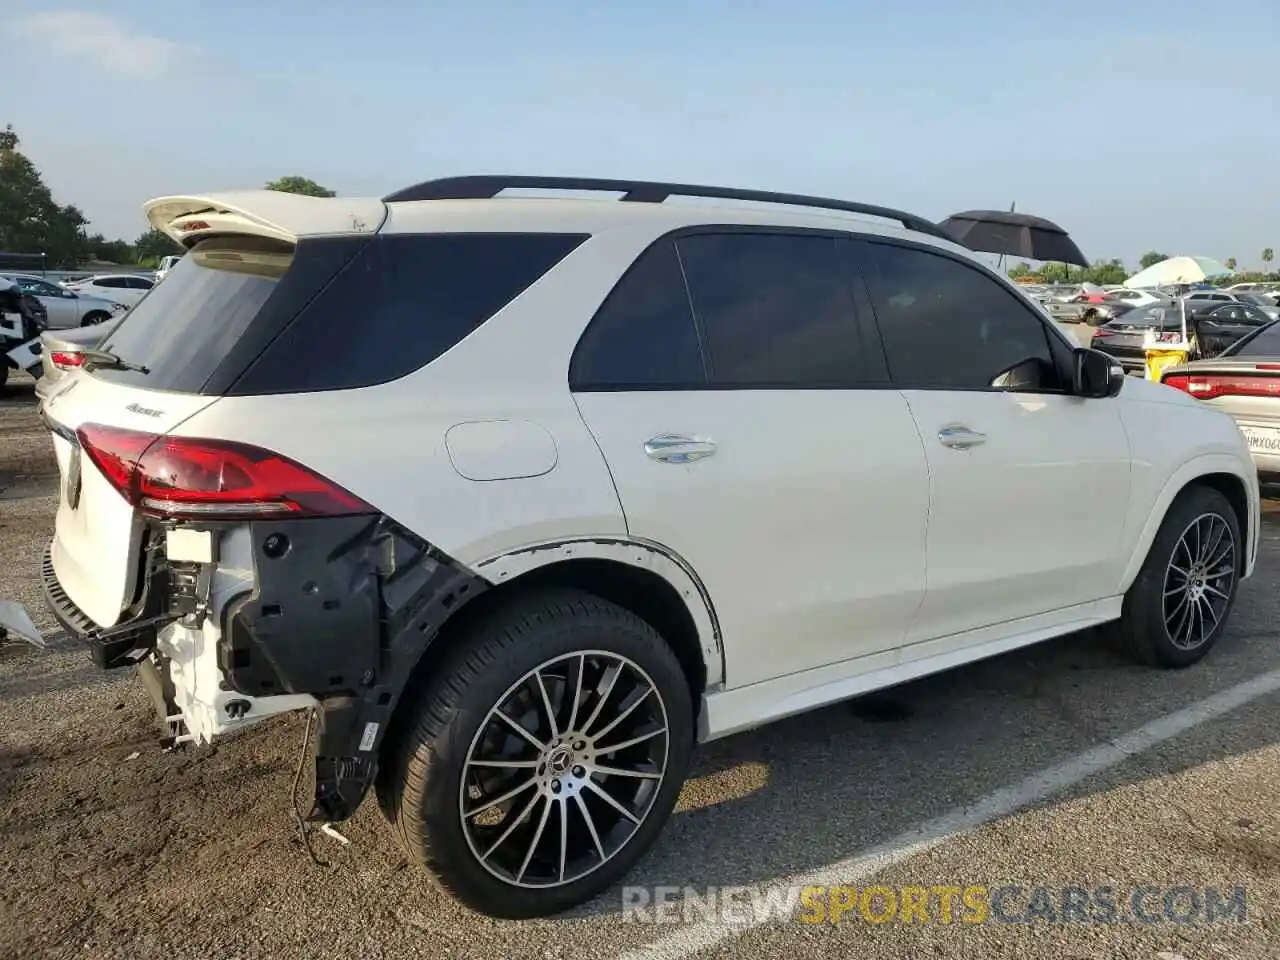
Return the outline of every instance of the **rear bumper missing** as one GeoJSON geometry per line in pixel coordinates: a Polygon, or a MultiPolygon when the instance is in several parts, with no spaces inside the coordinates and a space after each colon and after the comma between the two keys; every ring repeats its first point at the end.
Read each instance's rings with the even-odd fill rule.
{"type": "Polygon", "coordinates": [[[394,711],[415,668],[447,619],[489,586],[488,582],[382,515],[332,518],[261,520],[211,530],[229,550],[213,563],[180,563],[168,558],[165,529],[149,530],[141,564],[138,596],[113,628],[98,627],[67,595],[54,571],[52,544],[45,552],[40,569],[45,599],[61,627],[87,645],[99,667],[137,666],[162,718],[181,717],[191,739],[202,743],[216,734],[277,712],[314,706],[319,722],[315,748],[315,798],[308,820],[341,821],[353,815],[372,784],[394,711]],[[228,586],[217,588],[210,603],[209,583],[218,567],[225,567],[228,586]]]}
{"type": "Polygon", "coordinates": [[[41,563],[41,584],[46,604],[60,626],[71,636],[89,647],[94,664],[106,670],[139,664],[155,648],[158,632],[161,627],[180,618],[184,613],[169,608],[164,601],[164,590],[157,581],[164,579],[165,570],[147,560],[141,595],[118,625],[108,628],[100,627],[73,602],[61,585],[55,573],[51,541],[45,548],[41,563]]]}

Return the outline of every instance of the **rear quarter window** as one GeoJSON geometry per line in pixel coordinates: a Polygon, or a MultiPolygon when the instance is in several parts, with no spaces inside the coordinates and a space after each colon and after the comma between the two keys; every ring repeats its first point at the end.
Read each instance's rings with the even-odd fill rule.
{"type": "Polygon", "coordinates": [[[450,349],[545,274],[588,237],[580,234],[474,234],[387,235],[374,238],[261,354],[226,393],[236,395],[291,393],[366,387],[395,380],[417,370],[450,349]]]}

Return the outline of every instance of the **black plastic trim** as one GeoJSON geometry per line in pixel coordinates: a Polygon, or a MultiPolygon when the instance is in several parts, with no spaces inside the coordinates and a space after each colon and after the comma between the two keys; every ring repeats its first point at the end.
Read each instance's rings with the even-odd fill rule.
{"type": "Polygon", "coordinates": [[[448,617],[488,587],[489,583],[383,515],[301,520],[257,521],[250,524],[256,589],[234,600],[225,611],[218,656],[230,688],[250,696],[280,693],[311,694],[320,700],[313,821],[340,821],[355,813],[376,773],[379,749],[408,678],[448,617]]]}
{"type": "Polygon", "coordinates": [[[908,229],[954,243],[955,239],[935,223],[917,215],[888,207],[824,197],[749,189],[652,181],[551,176],[507,175],[477,175],[430,180],[403,188],[381,198],[386,202],[459,199],[491,199],[506,189],[533,189],[620,192],[624,202],[662,203],[672,196],[714,199],[726,199],[835,210],[879,217],[900,223],[908,229]]]}

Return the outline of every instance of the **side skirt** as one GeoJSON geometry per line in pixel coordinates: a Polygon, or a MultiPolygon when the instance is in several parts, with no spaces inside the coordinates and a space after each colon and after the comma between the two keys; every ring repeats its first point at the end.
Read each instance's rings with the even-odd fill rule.
{"type": "Polygon", "coordinates": [[[710,693],[704,697],[699,726],[699,741],[708,741],[764,725],[784,718],[1048,640],[1054,637],[1099,625],[1120,618],[1123,597],[1112,597],[1010,622],[866,656],[738,688],[710,693]]]}

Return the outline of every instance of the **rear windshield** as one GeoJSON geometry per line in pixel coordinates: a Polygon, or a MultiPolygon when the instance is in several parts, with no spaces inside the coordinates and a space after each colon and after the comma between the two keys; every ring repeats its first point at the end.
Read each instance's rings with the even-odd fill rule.
{"type": "Polygon", "coordinates": [[[148,372],[95,367],[94,377],[162,390],[200,392],[239,338],[243,336],[274,292],[279,281],[294,263],[294,246],[254,236],[206,239],[174,266],[168,277],[119,320],[100,346],[132,364],[148,367],[148,372]]]}
{"type": "Polygon", "coordinates": [[[532,284],[587,238],[584,234],[460,233],[330,237],[305,239],[295,246],[263,238],[243,236],[211,238],[196,245],[120,322],[101,345],[131,364],[146,367],[148,372],[94,367],[93,376],[152,389],[220,395],[273,394],[357,388],[388,382],[413,372],[446,352],[532,284]]]}

